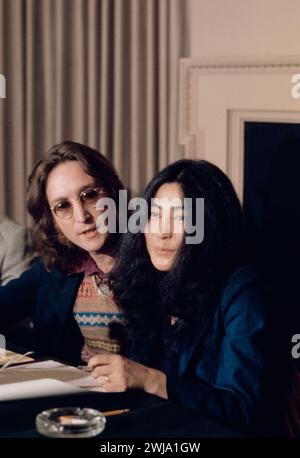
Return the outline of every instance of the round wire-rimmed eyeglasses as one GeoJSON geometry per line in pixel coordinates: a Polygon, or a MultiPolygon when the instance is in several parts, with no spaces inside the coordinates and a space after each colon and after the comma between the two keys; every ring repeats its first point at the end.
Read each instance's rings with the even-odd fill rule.
{"type": "Polygon", "coordinates": [[[50,209],[58,218],[66,220],[71,219],[73,215],[73,207],[72,202],[80,201],[83,207],[86,208],[92,207],[96,207],[97,202],[101,197],[105,196],[104,188],[98,187],[93,188],[89,187],[80,192],[80,193],[76,199],[65,199],[60,201],[56,203],[52,206],[50,206],[50,209]]]}

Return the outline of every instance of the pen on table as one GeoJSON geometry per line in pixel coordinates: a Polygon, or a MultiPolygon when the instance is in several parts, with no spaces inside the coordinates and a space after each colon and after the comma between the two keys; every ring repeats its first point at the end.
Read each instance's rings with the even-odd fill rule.
{"type": "Polygon", "coordinates": [[[115,410],[102,412],[102,413],[105,417],[117,415],[129,412],[131,410],[129,409],[118,409],[120,410],[115,410]]]}

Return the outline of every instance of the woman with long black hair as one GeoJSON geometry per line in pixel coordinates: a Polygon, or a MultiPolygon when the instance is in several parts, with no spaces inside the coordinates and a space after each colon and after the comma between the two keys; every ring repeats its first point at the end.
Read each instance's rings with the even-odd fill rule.
{"type": "Polygon", "coordinates": [[[139,388],[163,398],[173,399],[185,405],[239,426],[250,424],[260,404],[264,364],[263,349],[265,337],[265,322],[262,302],[256,274],[246,263],[244,247],[242,211],[237,196],[229,179],[219,168],[205,161],[181,160],[168,166],[154,177],[145,190],[144,197],[148,205],[148,213],[144,230],[137,233],[129,233],[125,236],[119,255],[118,263],[110,276],[115,299],[126,315],[127,326],[116,325],[112,331],[122,339],[123,355],[98,355],[90,359],[89,366],[93,369],[92,374],[99,382],[105,392],[121,391],[132,388],[139,388]],[[194,227],[199,233],[200,222],[204,228],[204,237],[200,237],[197,243],[193,243],[191,234],[187,234],[187,227],[194,227]],[[202,214],[199,199],[204,199],[204,210],[202,214]]]}

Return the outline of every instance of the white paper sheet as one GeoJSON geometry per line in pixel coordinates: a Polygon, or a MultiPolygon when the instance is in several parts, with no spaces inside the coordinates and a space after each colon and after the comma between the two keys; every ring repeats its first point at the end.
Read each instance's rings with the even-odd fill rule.
{"type": "Polygon", "coordinates": [[[40,379],[0,385],[0,401],[33,398],[45,396],[65,394],[83,392],[80,388],[58,380],[52,379],[40,379]]]}
{"type": "Polygon", "coordinates": [[[19,365],[18,368],[22,368],[22,370],[26,370],[26,369],[30,370],[35,369],[55,369],[72,370],[76,369],[72,366],[66,365],[56,361],[52,360],[46,360],[44,361],[32,362],[32,363],[24,365],[19,365]]]}
{"type": "Polygon", "coordinates": [[[73,371],[71,372],[77,371],[78,375],[82,374],[82,376],[75,379],[68,380],[68,384],[75,386],[79,388],[100,388],[99,383],[91,375],[87,375],[86,371],[76,369],[72,366],[70,366],[57,362],[53,360],[46,360],[46,361],[31,363],[31,364],[19,366],[19,369],[22,369],[23,371],[30,370],[30,371],[38,369],[42,370],[53,369],[63,371],[73,371]]]}
{"type": "Polygon", "coordinates": [[[91,376],[88,375],[74,380],[70,380],[68,383],[75,386],[82,388],[94,388],[100,387],[99,382],[95,381],[97,380],[91,376]]]}

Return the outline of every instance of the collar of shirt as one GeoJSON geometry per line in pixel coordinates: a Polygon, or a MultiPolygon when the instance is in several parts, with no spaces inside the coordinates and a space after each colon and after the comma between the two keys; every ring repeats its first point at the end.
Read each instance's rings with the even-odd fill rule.
{"type": "Polygon", "coordinates": [[[92,258],[93,257],[89,256],[81,263],[81,265],[76,268],[74,272],[75,273],[80,273],[84,271],[85,275],[89,275],[98,274],[99,278],[104,278],[106,274],[98,267],[96,263],[92,258]]]}

